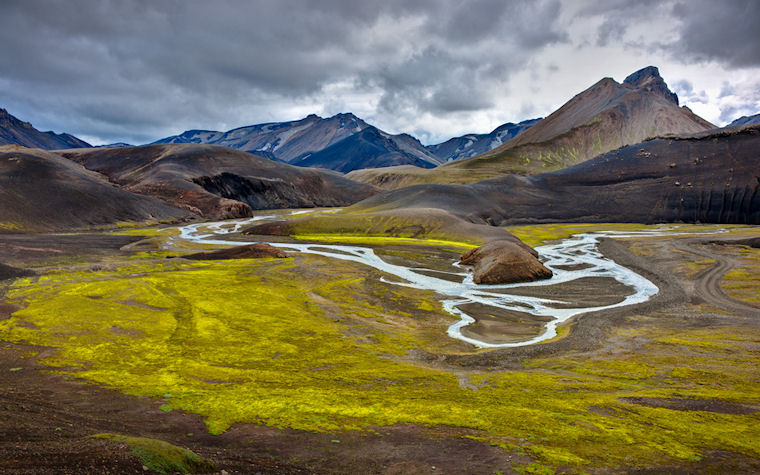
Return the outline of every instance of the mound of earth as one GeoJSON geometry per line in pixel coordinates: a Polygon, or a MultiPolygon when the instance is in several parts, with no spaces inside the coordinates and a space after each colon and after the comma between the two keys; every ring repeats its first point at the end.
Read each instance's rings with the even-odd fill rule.
{"type": "Polygon", "coordinates": [[[686,222],[760,224],[760,170],[757,165],[760,158],[760,126],[749,126],[741,129],[720,130],[680,137],[662,137],[609,152],[594,159],[566,169],[534,176],[512,175],[469,185],[419,185],[380,194],[349,208],[345,212],[388,212],[414,208],[436,208],[445,210],[470,222],[498,225],[557,222],[686,222]]]}
{"type": "Polygon", "coordinates": [[[209,252],[203,252],[187,255],[182,257],[186,259],[199,260],[213,260],[236,259],[245,259],[266,258],[270,257],[275,258],[286,258],[290,256],[287,253],[280,249],[265,243],[258,243],[254,244],[237,246],[225,249],[209,252]]]}
{"type": "Polygon", "coordinates": [[[247,153],[221,146],[194,144],[163,144],[111,149],[68,150],[64,156],[108,177],[112,182],[130,191],[160,198],[176,206],[190,211],[206,219],[226,219],[252,216],[252,209],[269,209],[344,206],[354,203],[378,192],[374,187],[354,182],[337,173],[324,170],[306,169],[279,163],[247,153]]]}
{"type": "Polygon", "coordinates": [[[0,263],[0,281],[8,279],[15,279],[21,277],[25,277],[29,276],[36,275],[33,271],[25,269],[21,269],[0,263]]]}
{"type": "Polygon", "coordinates": [[[55,153],[12,145],[0,147],[0,232],[66,230],[131,221],[141,222],[164,220],[175,220],[189,216],[188,212],[177,208],[153,197],[139,195],[120,189],[107,181],[104,177],[66,159],[55,153]]]}
{"type": "Polygon", "coordinates": [[[489,242],[484,245],[466,252],[461,256],[460,263],[473,267],[473,279],[476,284],[506,284],[518,282],[527,282],[551,278],[553,273],[540,262],[536,251],[523,244],[508,240],[499,240],[489,242]]]}

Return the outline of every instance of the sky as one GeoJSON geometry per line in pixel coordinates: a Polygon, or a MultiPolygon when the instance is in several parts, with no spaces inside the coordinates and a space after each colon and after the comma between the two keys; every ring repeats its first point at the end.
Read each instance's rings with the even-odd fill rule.
{"type": "Polygon", "coordinates": [[[632,1],[628,0],[521,1],[491,0],[322,0],[316,1],[270,0],[1,0],[0,5],[0,107],[40,129],[71,133],[93,144],[120,142],[143,144],[190,129],[226,130],[251,124],[295,120],[314,113],[324,117],[347,111],[390,133],[410,133],[427,145],[467,133],[486,133],[504,123],[545,116],[605,76],[622,82],[629,73],[653,64],[683,104],[719,127],[741,116],[760,113],[760,2],[749,0],[632,1]]]}

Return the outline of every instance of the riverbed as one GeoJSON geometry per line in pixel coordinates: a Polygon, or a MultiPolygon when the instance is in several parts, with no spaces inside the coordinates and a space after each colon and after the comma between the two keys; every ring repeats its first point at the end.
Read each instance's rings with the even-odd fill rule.
{"type": "MultiPolygon", "coordinates": [[[[355,262],[374,268],[386,274],[382,279],[386,283],[433,291],[440,295],[443,309],[460,319],[446,330],[449,336],[481,348],[500,348],[533,345],[556,337],[558,325],[577,315],[645,302],[658,293],[658,287],[647,279],[606,257],[597,249],[601,237],[616,237],[656,235],[673,232],[669,229],[625,233],[606,231],[578,234],[554,244],[536,247],[542,261],[554,273],[553,278],[534,282],[500,285],[476,285],[466,268],[457,268],[455,263],[450,272],[389,263],[376,254],[371,247],[317,243],[296,243],[268,242],[274,246],[290,251],[306,253],[355,262]],[[474,306],[485,307],[504,312],[514,312],[535,317],[542,325],[536,336],[515,341],[501,342],[497,339],[481,337],[467,329],[477,320],[462,309],[474,306]],[[613,302],[578,304],[579,299],[569,295],[564,299],[561,291],[563,284],[590,282],[590,280],[611,279],[619,283],[622,289],[613,302]],[[554,289],[550,298],[541,295],[541,287],[554,289]],[[437,273],[441,278],[430,276],[437,273]]],[[[253,222],[276,218],[282,215],[266,215],[247,219],[187,225],[179,228],[181,234],[173,239],[175,243],[183,241],[217,246],[244,245],[252,242],[219,238],[237,232],[253,222]]],[[[592,284],[587,292],[595,292],[592,284]]]]}

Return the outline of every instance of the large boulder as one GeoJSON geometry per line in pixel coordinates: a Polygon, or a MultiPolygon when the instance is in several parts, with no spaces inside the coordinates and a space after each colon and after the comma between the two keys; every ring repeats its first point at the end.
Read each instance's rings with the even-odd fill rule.
{"type": "Polygon", "coordinates": [[[473,279],[476,284],[504,284],[535,281],[552,277],[553,273],[540,262],[535,251],[527,246],[512,240],[495,240],[487,243],[479,247],[466,252],[461,256],[460,263],[473,267],[473,279]]]}
{"type": "Polygon", "coordinates": [[[283,250],[265,243],[256,243],[256,244],[237,246],[225,249],[209,252],[202,252],[184,256],[181,256],[186,259],[199,260],[247,259],[256,258],[285,258],[290,257],[283,250]]]}

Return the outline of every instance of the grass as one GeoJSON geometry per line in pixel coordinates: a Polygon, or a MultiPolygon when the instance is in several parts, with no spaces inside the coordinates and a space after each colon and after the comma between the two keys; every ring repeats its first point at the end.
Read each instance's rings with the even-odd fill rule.
{"type": "Polygon", "coordinates": [[[155,439],[128,436],[109,433],[92,435],[93,438],[103,439],[127,445],[130,449],[130,453],[139,459],[144,466],[153,471],[164,474],[183,473],[208,473],[214,471],[214,466],[209,462],[202,459],[192,451],[155,439]]]}
{"type": "Polygon", "coordinates": [[[740,253],[740,258],[741,266],[728,272],[724,277],[721,283],[721,287],[728,296],[754,304],[760,304],[760,250],[742,246],[740,253]]]}
{"type": "Polygon", "coordinates": [[[722,229],[734,229],[742,227],[735,225],[720,225],[660,224],[649,225],[634,223],[559,223],[557,224],[531,225],[509,226],[503,228],[513,234],[525,243],[533,247],[551,243],[568,238],[575,234],[602,231],[619,231],[624,232],[647,231],[655,231],[659,229],[675,227],[674,232],[685,233],[691,233],[718,232],[722,229]]]}
{"type": "Polygon", "coordinates": [[[730,342],[732,352],[722,346],[726,335],[652,329],[631,335],[621,330],[615,337],[648,342],[645,350],[581,358],[558,356],[528,361],[525,370],[490,372],[465,370],[473,387],[460,387],[457,375],[442,368],[423,365],[408,356],[419,350],[435,354],[468,352],[467,346],[443,336],[452,318],[443,312],[433,293],[379,283],[379,274],[355,264],[310,255],[287,260],[236,260],[221,262],[133,262],[99,272],[62,272],[16,281],[7,296],[26,307],[0,323],[0,339],[60,348],[57,355],[42,361],[53,369],[132,394],[161,398],[170,392],[165,410],[179,409],[201,414],[211,432],[220,433],[237,421],[313,431],[362,430],[374,425],[415,424],[426,426],[453,426],[478,431],[483,440],[522,450],[537,461],[526,472],[554,467],[631,466],[694,460],[706,450],[719,449],[760,457],[760,416],[732,415],[642,407],[620,402],[623,396],[716,398],[757,404],[760,384],[754,372],[760,338],[757,329],[742,329],[730,342]],[[615,417],[594,413],[595,406],[604,408],[615,417]]]}
{"type": "Polygon", "coordinates": [[[415,245],[432,246],[444,249],[451,249],[455,251],[460,251],[472,249],[477,246],[470,243],[445,240],[435,239],[420,239],[399,237],[383,236],[321,234],[295,234],[292,237],[298,240],[308,241],[329,242],[358,244],[377,245],[415,245]]]}
{"type": "MultiPolygon", "coordinates": [[[[740,415],[646,407],[620,401],[624,397],[689,398],[760,404],[756,362],[760,352],[760,331],[755,327],[738,327],[682,328],[667,315],[640,315],[608,335],[615,352],[567,353],[526,360],[522,370],[488,371],[423,364],[414,355],[466,354],[475,350],[444,335],[452,320],[433,293],[379,282],[380,273],[353,263],[306,255],[286,260],[269,259],[192,262],[151,258],[152,253],[142,253],[143,261],[126,261],[98,270],[61,270],[15,281],[6,296],[24,307],[0,323],[0,339],[58,348],[57,354],[42,361],[56,371],[131,394],[163,399],[162,411],[183,410],[202,415],[210,432],[221,433],[237,421],[313,431],[368,430],[372,426],[408,424],[465,428],[479,440],[530,456],[534,461],[519,468],[525,473],[551,473],[551,469],[582,471],[595,467],[638,467],[693,463],[714,449],[760,458],[760,414],[740,415]],[[470,384],[459,385],[462,373],[470,384]]],[[[633,224],[566,224],[507,228],[532,246],[599,229],[640,230],[653,227],[633,224]]],[[[418,238],[311,233],[298,237],[324,241],[384,244],[424,244],[432,248],[463,246],[461,242],[418,238]]],[[[758,278],[754,274],[728,277],[723,287],[737,281],[749,289],[758,278]]],[[[746,250],[741,258],[757,264],[757,252],[746,250]]],[[[567,324],[559,328],[560,338],[570,330],[567,324]]],[[[716,227],[684,227],[693,231],[716,227]]]]}

